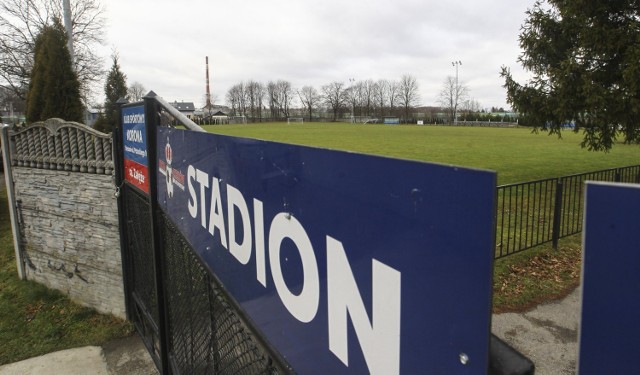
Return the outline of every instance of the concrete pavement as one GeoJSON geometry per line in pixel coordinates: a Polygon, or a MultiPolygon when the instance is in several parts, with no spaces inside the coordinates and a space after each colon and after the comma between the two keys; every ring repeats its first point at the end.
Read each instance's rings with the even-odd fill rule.
{"type": "Polygon", "coordinates": [[[535,375],[567,375],[576,373],[578,346],[578,333],[581,310],[581,290],[579,286],[564,299],[542,303],[536,307],[524,313],[507,313],[494,315],[492,319],[492,332],[534,362],[536,370],[535,375]]]}
{"type": "Polygon", "coordinates": [[[101,347],[97,346],[90,346],[65,350],[56,352],[14,363],[0,366],[0,375],[78,375],[82,374],[103,375],[154,375],[158,374],[156,367],[138,335],[135,334],[129,337],[109,342],[101,347]]]}

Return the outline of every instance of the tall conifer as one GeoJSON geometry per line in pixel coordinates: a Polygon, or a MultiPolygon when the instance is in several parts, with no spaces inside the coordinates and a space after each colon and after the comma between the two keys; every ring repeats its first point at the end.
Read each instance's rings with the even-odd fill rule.
{"type": "Polygon", "coordinates": [[[105,86],[105,93],[106,99],[104,108],[105,112],[105,120],[101,129],[97,129],[105,132],[111,132],[114,127],[117,123],[117,101],[122,98],[127,98],[128,88],[127,90],[126,78],[125,74],[121,71],[118,60],[118,57],[115,53],[112,58],[113,62],[112,66],[108,74],[105,86]]]}
{"type": "Polygon", "coordinates": [[[523,50],[519,61],[532,77],[527,83],[521,84],[515,81],[507,68],[502,69],[509,103],[535,127],[560,135],[563,128],[571,123],[576,131],[583,131],[584,136],[582,146],[594,150],[608,151],[620,136],[628,143],[640,143],[640,4],[639,0],[623,1],[601,0],[538,0],[528,13],[520,35],[520,44],[523,50]]]}
{"type": "Polygon", "coordinates": [[[83,116],[83,107],[80,97],[80,85],[76,74],[73,69],[70,54],[67,48],[67,36],[59,19],[55,19],[53,25],[45,26],[36,37],[34,66],[32,70],[27,99],[27,119],[30,123],[44,120],[55,117],[70,121],[82,122],[83,116]]]}

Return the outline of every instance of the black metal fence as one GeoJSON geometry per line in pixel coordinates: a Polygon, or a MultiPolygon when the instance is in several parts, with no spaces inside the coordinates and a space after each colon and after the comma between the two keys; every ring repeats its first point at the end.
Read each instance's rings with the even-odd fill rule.
{"type": "Polygon", "coordinates": [[[127,302],[129,318],[134,324],[156,365],[160,367],[160,338],[158,294],[156,288],[156,272],[153,261],[154,255],[151,239],[150,205],[144,196],[125,184],[122,188],[121,194],[123,199],[124,221],[124,230],[122,236],[125,241],[123,256],[124,265],[130,271],[125,273],[125,281],[127,293],[127,302]]]}
{"type": "Polygon", "coordinates": [[[585,181],[599,181],[633,183],[640,183],[640,165],[603,170],[561,177],[500,186],[497,189],[496,240],[495,259],[520,252],[551,241],[556,248],[559,239],[582,232],[583,208],[583,190],[585,181]]]}
{"type": "Polygon", "coordinates": [[[273,355],[247,325],[233,301],[227,297],[219,283],[202,263],[194,251],[177,228],[166,215],[161,214],[161,239],[164,252],[165,273],[164,290],[166,297],[169,366],[172,374],[242,374],[273,375],[287,373],[273,355]]]}
{"type": "MultiPolygon", "coordinates": [[[[160,98],[151,93],[145,99],[146,132],[148,152],[149,192],[143,193],[124,179],[123,143],[122,124],[117,129],[114,136],[116,151],[116,176],[120,217],[121,238],[123,253],[123,266],[128,317],[134,324],[161,374],[210,374],[231,375],[250,374],[271,375],[292,373],[286,362],[263,340],[232,298],[228,297],[220,283],[204,264],[173,222],[165,214],[157,203],[156,183],[157,155],[155,136],[155,128],[176,118],[187,127],[196,126],[160,98]]],[[[140,107],[141,103],[136,103],[129,106],[140,107]]]]}

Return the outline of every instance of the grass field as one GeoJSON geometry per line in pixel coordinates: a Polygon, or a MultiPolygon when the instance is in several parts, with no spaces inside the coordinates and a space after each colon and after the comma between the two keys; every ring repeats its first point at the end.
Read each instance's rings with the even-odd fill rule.
{"type": "MultiPolygon", "coordinates": [[[[640,164],[640,146],[617,143],[609,153],[591,152],[579,146],[583,135],[570,131],[564,132],[562,138],[542,132],[535,134],[528,128],[504,128],[396,125],[357,125],[342,123],[310,123],[291,125],[284,123],[265,123],[265,124],[206,126],[206,130],[213,133],[364,153],[406,159],[494,170],[498,172],[498,184],[509,184],[640,164]]],[[[564,296],[580,283],[581,245],[581,235],[575,235],[561,240],[557,252],[547,244],[495,261],[493,280],[493,312],[522,311],[542,301],[564,296]]]]}
{"type": "Polygon", "coordinates": [[[368,125],[341,123],[310,123],[291,125],[284,123],[262,123],[264,124],[204,126],[206,130],[213,133],[333,149],[344,150],[392,157],[494,170],[498,172],[498,184],[505,184],[546,178],[624,166],[640,164],[640,146],[617,143],[610,153],[591,152],[579,146],[583,136],[569,131],[564,133],[562,138],[544,133],[533,134],[529,128],[498,128],[402,125],[368,125]]]}

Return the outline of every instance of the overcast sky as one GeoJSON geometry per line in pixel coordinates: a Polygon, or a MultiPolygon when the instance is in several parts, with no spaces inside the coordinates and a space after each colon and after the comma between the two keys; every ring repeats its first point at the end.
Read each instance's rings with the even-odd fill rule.
{"type": "Polygon", "coordinates": [[[458,79],[468,87],[471,97],[479,102],[483,108],[508,107],[499,72],[502,65],[510,67],[517,79],[526,77],[517,63],[520,52],[517,38],[527,10],[533,6],[534,1],[492,0],[475,1],[461,0],[434,1],[422,0],[202,0],[179,1],[157,0],[110,0],[103,3],[107,20],[105,58],[115,50],[119,54],[121,67],[127,78],[128,86],[136,80],[168,101],[191,101],[198,107],[204,105],[205,83],[205,56],[209,56],[211,88],[217,104],[225,104],[225,94],[231,86],[242,81],[255,80],[266,84],[270,80],[287,79],[295,89],[310,85],[319,90],[322,85],[335,81],[392,79],[397,81],[404,73],[415,76],[420,86],[420,105],[435,105],[445,79],[456,74],[452,61],[461,61],[458,79]]]}

